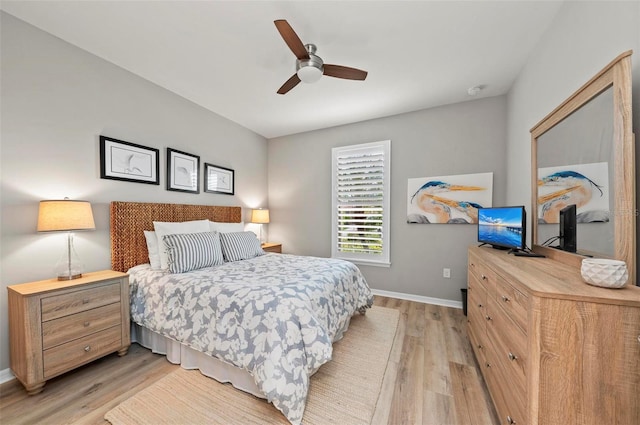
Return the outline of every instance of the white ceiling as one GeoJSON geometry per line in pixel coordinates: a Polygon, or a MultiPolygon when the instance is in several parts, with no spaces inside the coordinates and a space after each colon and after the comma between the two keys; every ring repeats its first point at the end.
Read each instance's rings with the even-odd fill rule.
{"type": "Polygon", "coordinates": [[[469,87],[481,85],[483,89],[475,98],[500,95],[507,92],[531,51],[552,20],[562,1],[175,1],[2,1],[0,7],[6,12],[163,87],[268,138],[350,123],[473,99],[466,93],[469,87]],[[304,43],[315,43],[324,62],[364,69],[370,73],[364,82],[323,77],[315,84],[300,84],[284,96],[275,92],[295,72],[295,58],[273,25],[275,19],[286,19],[304,43]]]}

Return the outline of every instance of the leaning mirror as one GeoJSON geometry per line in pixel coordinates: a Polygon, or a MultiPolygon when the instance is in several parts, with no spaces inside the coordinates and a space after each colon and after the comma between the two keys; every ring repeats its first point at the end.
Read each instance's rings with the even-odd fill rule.
{"type": "Polygon", "coordinates": [[[635,282],[635,180],[634,145],[631,117],[631,50],[618,57],[541,121],[532,130],[532,243],[534,250],[554,259],[579,267],[582,259],[588,257],[614,258],[626,261],[630,274],[630,282],[635,282]],[[575,213],[576,240],[574,245],[568,236],[560,238],[562,225],[569,226],[567,219],[575,213]]]}

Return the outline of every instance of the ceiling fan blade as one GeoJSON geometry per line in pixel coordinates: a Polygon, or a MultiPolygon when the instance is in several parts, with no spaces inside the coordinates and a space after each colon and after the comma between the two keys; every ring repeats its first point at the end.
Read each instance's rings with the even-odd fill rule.
{"type": "Polygon", "coordinates": [[[301,82],[297,74],[293,74],[293,76],[286,81],[280,88],[277,92],[279,94],[283,95],[285,94],[292,89],[298,84],[301,82]]]}
{"type": "Polygon", "coordinates": [[[309,55],[304,45],[300,39],[292,28],[286,20],[275,20],[274,23],[285,42],[299,60],[309,59],[309,55]]]}
{"type": "Polygon", "coordinates": [[[354,68],[337,65],[328,64],[324,64],[324,73],[322,74],[329,76],[337,78],[356,80],[365,80],[367,76],[368,72],[354,68]]]}

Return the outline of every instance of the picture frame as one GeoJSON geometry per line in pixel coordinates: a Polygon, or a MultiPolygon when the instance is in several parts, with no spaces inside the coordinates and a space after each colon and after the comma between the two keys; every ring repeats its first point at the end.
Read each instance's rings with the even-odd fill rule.
{"type": "Polygon", "coordinates": [[[227,168],[214,165],[209,163],[204,163],[204,191],[210,193],[219,193],[223,194],[234,195],[234,170],[227,168]]]}
{"type": "Polygon", "coordinates": [[[100,178],[107,179],[139,183],[159,185],[159,150],[157,149],[100,135],[99,139],[100,149],[100,178]]]}
{"type": "Polygon", "coordinates": [[[167,148],[167,181],[166,190],[198,194],[200,192],[199,181],[199,174],[200,158],[199,156],[169,148],[167,148]]]}

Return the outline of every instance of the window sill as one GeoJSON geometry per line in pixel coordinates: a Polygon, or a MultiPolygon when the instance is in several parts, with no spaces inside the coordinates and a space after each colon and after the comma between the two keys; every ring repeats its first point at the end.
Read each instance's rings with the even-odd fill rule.
{"type": "Polygon", "coordinates": [[[331,257],[333,258],[351,262],[352,263],[358,265],[370,266],[377,267],[390,268],[391,264],[390,262],[372,261],[361,260],[349,259],[351,258],[331,257]]]}

